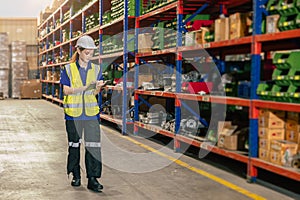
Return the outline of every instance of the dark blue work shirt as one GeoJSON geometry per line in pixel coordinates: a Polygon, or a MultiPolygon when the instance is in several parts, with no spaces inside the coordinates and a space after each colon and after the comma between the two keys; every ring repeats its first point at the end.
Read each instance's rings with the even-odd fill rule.
{"type": "MultiPolygon", "coordinates": [[[[86,83],[86,82],[88,70],[90,70],[92,69],[91,64],[91,62],[89,62],[87,67],[86,69],[81,67],[80,66],[78,62],[79,61],[76,61],[76,65],[79,71],[82,82],[82,83],[85,87],[86,83]]],[[[71,116],[70,116],[65,113],[65,119],[68,120],[75,120],[73,119],[80,120],[94,120],[99,119],[99,114],[96,116],[86,116],[84,111],[81,116],[75,118],[71,116]]],[[[69,78],[65,68],[64,67],[61,71],[60,82],[62,85],[71,86],[71,82],[69,78]]],[[[97,80],[101,80],[101,75],[99,72],[97,80]]]]}

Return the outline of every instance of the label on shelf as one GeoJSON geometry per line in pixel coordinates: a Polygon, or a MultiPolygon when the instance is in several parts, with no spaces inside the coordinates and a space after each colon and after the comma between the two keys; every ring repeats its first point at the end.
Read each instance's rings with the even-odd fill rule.
{"type": "Polygon", "coordinates": [[[202,100],[205,102],[210,102],[210,97],[208,96],[203,96],[202,100]]]}

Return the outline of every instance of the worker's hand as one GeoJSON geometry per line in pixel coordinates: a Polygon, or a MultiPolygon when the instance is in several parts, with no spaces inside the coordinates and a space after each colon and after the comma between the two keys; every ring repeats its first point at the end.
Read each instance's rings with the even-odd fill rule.
{"type": "Polygon", "coordinates": [[[99,81],[97,81],[96,84],[96,90],[100,90],[106,83],[105,81],[101,80],[99,81]]]}

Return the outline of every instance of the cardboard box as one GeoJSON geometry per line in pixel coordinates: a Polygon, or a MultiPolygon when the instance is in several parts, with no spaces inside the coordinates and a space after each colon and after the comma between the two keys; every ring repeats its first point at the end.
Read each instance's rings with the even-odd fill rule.
{"type": "Polygon", "coordinates": [[[286,114],[285,111],[277,110],[261,109],[259,111],[259,116],[263,116],[269,118],[285,118],[286,114]]]}
{"type": "Polygon", "coordinates": [[[229,40],[229,18],[219,18],[221,19],[216,19],[215,22],[215,41],[218,41],[229,40]]]}
{"type": "Polygon", "coordinates": [[[218,147],[219,147],[231,150],[237,150],[238,148],[238,135],[227,136],[225,135],[219,135],[218,140],[218,147]]]}
{"type": "Polygon", "coordinates": [[[234,125],[229,121],[220,121],[218,125],[218,147],[224,148],[226,149],[233,150],[244,149],[245,139],[246,141],[246,135],[244,134],[240,134],[238,133],[240,132],[235,130],[239,127],[235,125],[234,125]]]}
{"type": "Polygon", "coordinates": [[[266,17],[266,33],[273,33],[280,32],[280,30],[279,30],[277,25],[280,17],[280,15],[278,14],[274,15],[270,15],[266,17]]]}
{"type": "Polygon", "coordinates": [[[272,151],[272,149],[269,153],[269,158],[270,162],[278,165],[282,165],[281,158],[281,153],[277,151],[272,151]]]}
{"type": "Polygon", "coordinates": [[[233,135],[233,134],[237,128],[239,126],[234,125],[236,126],[232,125],[232,122],[230,121],[219,121],[218,126],[218,134],[220,135],[224,135],[228,136],[233,135]]]}
{"type": "Polygon", "coordinates": [[[283,118],[271,118],[263,116],[260,116],[258,120],[259,126],[259,127],[272,128],[284,128],[285,126],[285,122],[283,118]]]}
{"type": "Polygon", "coordinates": [[[272,140],[271,143],[271,150],[274,151],[278,151],[283,153],[287,151],[291,152],[290,153],[290,154],[294,154],[293,155],[297,153],[298,145],[297,143],[292,142],[285,140],[272,140]]]}
{"type": "Polygon", "coordinates": [[[196,44],[202,44],[206,43],[205,39],[205,35],[208,31],[209,33],[209,29],[204,27],[201,27],[201,29],[197,31],[195,31],[194,38],[196,44]]]}
{"type": "Polygon", "coordinates": [[[205,27],[201,27],[199,30],[188,32],[185,36],[185,46],[191,46],[199,44],[203,44],[206,43],[205,39],[205,35],[208,31],[209,33],[209,29],[205,27]]]}
{"type": "Polygon", "coordinates": [[[286,137],[285,137],[287,141],[291,141],[292,142],[298,143],[299,132],[296,130],[288,130],[287,128],[286,133],[286,137]]]}
{"type": "Polygon", "coordinates": [[[42,87],[41,83],[39,79],[30,79],[32,80],[27,80],[23,81],[23,82],[20,87],[21,98],[41,98],[42,96],[42,87]]]}
{"type": "Polygon", "coordinates": [[[259,152],[258,157],[263,160],[267,161],[271,160],[269,158],[269,151],[265,149],[259,148],[259,152]]]}
{"type": "Polygon", "coordinates": [[[288,151],[283,152],[271,150],[269,154],[270,162],[271,162],[275,164],[279,164],[278,165],[291,167],[294,154],[287,150],[288,151]]]}
{"type": "Polygon", "coordinates": [[[235,39],[243,37],[246,35],[247,35],[248,29],[247,31],[247,26],[246,22],[247,16],[245,13],[236,13],[229,16],[229,18],[230,29],[229,30],[230,32],[229,39],[235,39]]]}
{"type": "Polygon", "coordinates": [[[263,138],[259,138],[259,148],[267,150],[270,150],[271,145],[271,141],[273,141],[268,139],[263,138]]]}
{"type": "Polygon", "coordinates": [[[141,85],[145,82],[151,82],[153,80],[152,75],[147,75],[149,74],[145,75],[140,74],[138,77],[138,87],[143,86],[141,85]]]}
{"type": "Polygon", "coordinates": [[[276,139],[283,140],[285,137],[285,129],[281,128],[275,129],[271,128],[267,128],[259,127],[258,134],[259,137],[262,138],[272,140],[272,139],[276,139]]]}
{"type": "Polygon", "coordinates": [[[296,121],[291,119],[287,119],[286,122],[286,129],[291,130],[298,131],[298,127],[299,125],[298,121],[296,121]]]}
{"type": "Polygon", "coordinates": [[[144,34],[139,34],[138,37],[138,51],[139,53],[150,52],[152,51],[153,41],[151,39],[152,35],[148,33],[142,33],[144,34]]]}

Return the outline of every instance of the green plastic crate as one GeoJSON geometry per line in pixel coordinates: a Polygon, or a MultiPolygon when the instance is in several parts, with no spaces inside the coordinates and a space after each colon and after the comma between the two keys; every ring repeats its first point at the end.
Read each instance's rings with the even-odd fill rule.
{"type": "Polygon", "coordinates": [[[299,11],[297,7],[296,8],[297,2],[296,0],[280,0],[280,1],[278,8],[278,12],[282,15],[288,15],[297,14],[299,11]]]}
{"type": "Polygon", "coordinates": [[[289,99],[290,102],[295,103],[300,103],[300,87],[298,86],[290,85],[286,94],[286,95],[289,99]]]}
{"type": "Polygon", "coordinates": [[[213,42],[214,40],[214,32],[207,32],[206,31],[205,36],[204,38],[206,42],[213,42]]]}
{"type": "Polygon", "coordinates": [[[269,13],[270,14],[276,14],[278,13],[280,0],[269,0],[267,4],[267,10],[269,13]]]}
{"type": "Polygon", "coordinates": [[[296,24],[297,20],[298,14],[294,14],[290,15],[281,15],[281,16],[278,22],[278,29],[281,31],[296,29],[297,27],[297,22],[296,24]]]}
{"type": "Polygon", "coordinates": [[[286,94],[288,90],[289,86],[282,86],[275,84],[275,86],[274,84],[270,93],[270,95],[272,99],[272,100],[277,101],[285,102],[289,102],[290,100],[288,96],[286,94]]]}
{"type": "Polygon", "coordinates": [[[260,83],[259,84],[256,91],[257,95],[261,98],[259,99],[267,100],[271,100],[270,92],[271,92],[273,84],[264,82],[260,83]]]}
{"type": "Polygon", "coordinates": [[[300,14],[299,12],[295,20],[296,26],[298,28],[300,28],[300,14]]]}
{"type": "Polygon", "coordinates": [[[275,53],[273,60],[273,64],[279,69],[299,68],[300,68],[299,57],[300,59],[300,51],[288,51],[290,52],[286,52],[280,53],[282,52],[275,53]]]}
{"type": "Polygon", "coordinates": [[[288,75],[289,69],[275,69],[273,72],[272,76],[272,80],[274,80],[277,85],[284,86],[288,86],[290,83],[288,75]]]}
{"type": "Polygon", "coordinates": [[[300,86],[300,68],[292,68],[289,70],[288,77],[288,78],[292,85],[296,86],[300,86]]]}
{"type": "Polygon", "coordinates": [[[160,50],[164,49],[164,45],[165,39],[164,41],[165,32],[165,28],[164,30],[165,24],[165,22],[160,22],[156,24],[155,23],[153,30],[155,31],[155,35],[154,33],[151,39],[153,42],[152,49],[156,50],[160,50]]]}

